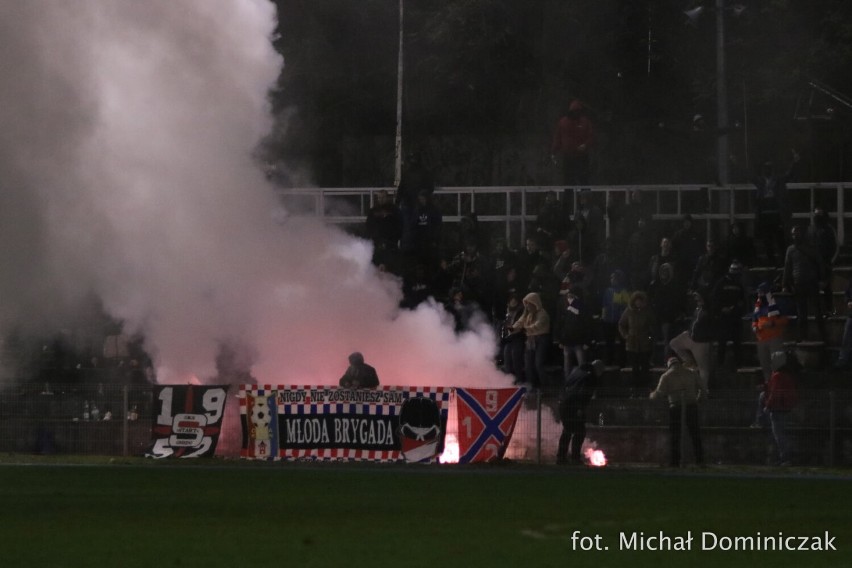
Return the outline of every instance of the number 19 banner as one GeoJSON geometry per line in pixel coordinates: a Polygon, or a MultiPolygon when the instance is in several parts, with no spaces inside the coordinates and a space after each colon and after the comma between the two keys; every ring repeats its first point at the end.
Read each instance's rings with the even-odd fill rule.
{"type": "Polygon", "coordinates": [[[221,430],[228,385],[203,386],[193,385],[158,385],[153,388],[153,416],[151,445],[144,455],[148,457],[160,458],[173,457],[186,458],[195,457],[208,457],[214,455],[221,430]]]}
{"type": "Polygon", "coordinates": [[[501,459],[511,439],[526,388],[482,389],[455,388],[458,424],[459,463],[487,462],[501,459]]]}

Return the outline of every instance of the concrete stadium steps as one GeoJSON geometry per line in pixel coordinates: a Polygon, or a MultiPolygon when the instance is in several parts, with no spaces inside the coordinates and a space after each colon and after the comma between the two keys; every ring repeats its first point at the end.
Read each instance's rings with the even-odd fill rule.
{"type": "MultiPolygon", "coordinates": [[[[599,385],[599,396],[605,398],[629,398],[633,396],[644,398],[657,383],[665,368],[658,366],[650,368],[650,378],[647,385],[634,385],[631,367],[609,366],[599,385]]],[[[735,369],[728,366],[720,367],[714,363],[709,386],[711,393],[733,393],[740,397],[743,392],[753,392],[763,381],[762,371],[758,364],[743,366],[735,369]]],[[[818,367],[805,366],[801,374],[803,386],[816,389],[852,388],[852,372],[833,370],[829,364],[818,367]]]]}

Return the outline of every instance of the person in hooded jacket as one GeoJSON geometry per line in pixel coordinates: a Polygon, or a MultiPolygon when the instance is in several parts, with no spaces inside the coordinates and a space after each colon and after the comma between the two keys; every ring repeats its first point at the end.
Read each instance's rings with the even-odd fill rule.
{"type": "Polygon", "coordinates": [[[349,366],[339,382],[340,387],[356,389],[361,388],[375,388],[379,386],[379,380],[375,368],[365,363],[364,356],[359,352],[354,352],[348,356],[349,366]]]}
{"type": "Polygon", "coordinates": [[[550,316],[544,308],[539,293],[529,293],[523,299],[524,310],[521,316],[511,328],[514,332],[524,330],[526,337],[524,359],[525,377],[534,389],[540,387],[546,377],[545,366],[550,341],[551,325],[550,316]]]}
{"type": "Polygon", "coordinates": [[[573,100],[558,121],[553,135],[551,147],[551,157],[555,164],[560,156],[562,163],[563,184],[571,186],[584,185],[589,184],[590,172],[590,152],[595,140],[594,128],[583,103],[578,100],[573,100]]]}

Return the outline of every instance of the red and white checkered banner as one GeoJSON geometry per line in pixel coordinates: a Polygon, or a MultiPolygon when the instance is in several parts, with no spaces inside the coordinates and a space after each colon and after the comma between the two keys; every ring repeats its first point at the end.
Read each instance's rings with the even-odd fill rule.
{"type": "Polygon", "coordinates": [[[447,418],[447,405],[452,389],[444,387],[399,387],[385,386],[374,389],[346,389],[330,387],[277,385],[241,385],[239,394],[242,431],[241,457],[248,459],[408,461],[412,462],[433,461],[443,452],[447,418]]]}
{"type": "Polygon", "coordinates": [[[522,388],[482,389],[455,388],[458,425],[459,463],[485,462],[502,459],[511,439],[526,389],[522,388]]]}

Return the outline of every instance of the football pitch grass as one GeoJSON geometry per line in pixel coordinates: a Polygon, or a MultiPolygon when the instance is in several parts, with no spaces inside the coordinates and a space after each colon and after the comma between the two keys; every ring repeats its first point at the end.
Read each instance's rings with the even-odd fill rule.
{"type": "MultiPolygon", "coordinates": [[[[849,474],[788,470],[781,476],[770,470],[701,470],[581,469],[513,464],[496,467],[265,463],[213,460],[152,462],[134,459],[82,459],[75,463],[54,459],[0,458],[0,567],[108,566],[123,567],[361,566],[378,567],[550,567],[741,566],[852,567],[852,500],[849,474]],[[837,551],[721,551],[736,537],[762,536],[805,537],[809,547],[833,548],[837,551]],[[621,549],[625,546],[685,548],[691,534],[690,551],[621,549]],[[716,550],[701,550],[715,542],[716,550]]],[[[799,547],[802,541],[787,539],[788,545],[799,547]]]]}

